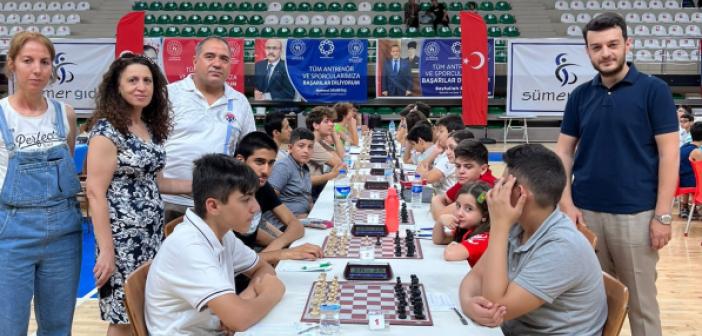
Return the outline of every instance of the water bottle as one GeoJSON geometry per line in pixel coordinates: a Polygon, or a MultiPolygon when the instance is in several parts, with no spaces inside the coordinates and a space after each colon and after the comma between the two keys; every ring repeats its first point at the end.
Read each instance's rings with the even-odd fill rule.
{"type": "Polygon", "coordinates": [[[351,149],[351,144],[348,142],[344,144],[345,150],[345,154],[343,160],[343,161],[346,166],[349,173],[352,165],[352,158],[350,153],[351,149]]]}
{"type": "Polygon", "coordinates": [[[351,190],[350,180],[347,175],[345,169],[341,169],[338,176],[334,181],[334,225],[338,233],[345,234],[349,230],[351,214],[350,196],[351,190]]]}
{"type": "Polygon", "coordinates": [[[360,143],[361,138],[362,140],[362,126],[358,125],[360,126],[357,126],[357,134],[359,141],[359,145],[360,143]]]}
{"type": "Polygon", "coordinates": [[[394,183],[394,174],[393,161],[392,157],[388,154],[386,161],[386,165],[384,169],[384,176],[387,182],[391,185],[394,183]]]}
{"type": "Polygon", "coordinates": [[[320,333],[324,335],[336,335],[340,330],[340,304],[321,304],[320,307],[320,333]]]}
{"type": "Polygon", "coordinates": [[[388,129],[389,129],[390,134],[394,137],[396,130],[395,124],[394,121],[390,121],[388,129]]]}
{"type": "Polygon", "coordinates": [[[412,196],[411,198],[411,202],[414,207],[418,207],[421,206],[422,202],[422,192],[423,188],[421,175],[419,173],[415,173],[414,179],[413,179],[412,183],[411,192],[412,196]]]}

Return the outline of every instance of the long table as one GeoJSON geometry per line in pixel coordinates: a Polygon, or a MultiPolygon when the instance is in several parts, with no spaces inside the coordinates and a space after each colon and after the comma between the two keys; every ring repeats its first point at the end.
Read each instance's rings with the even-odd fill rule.
{"type": "MultiPolygon", "coordinates": [[[[286,292],[281,302],[261,321],[243,335],[258,336],[296,335],[310,326],[299,322],[311,287],[320,274],[316,272],[293,272],[282,271],[296,265],[310,264],[304,261],[285,260],[280,262],[276,269],[279,277],[286,286],[286,292]]],[[[460,311],[458,289],[461,281],[470,268],[466,261],[448,262],[443,259],[444,246],[434,245],[431,240],[420,239],[424,259],[382,259],[390,264],[395,275],[408,282],[411,274],[416,274],[429,295],[443,293],[447,295],[460,311]]],[[[502,335],[500,328],[489,328],[478,325],[466,317],[469,325],[463,325],[455,311],[434,311],[430,308],[434,326],[401,326],[393,325],[386,329],[371,331],[367,325],[342,324],[339,335],[400,335],[404,336],[421,335],[502,335]]],[[[310,218],[331,220],[333,216],[333,183],[329,182],[322,192],[309,215],[310,218]]],[[[293,244],[313,243],[321,246],[330,230],[319,230],[307,228],[304,237],[293,244]]],[[[433,224],[427,203],[413,210],[417,227],[428,227],[433,224]]],[[[327,274],[329,279],[336,275],[342,281],[345,264],[352,259],[328,258],[321,261],[331,263],[333,268],[327,274]]],[[[319,335],[318,328],[300,335],[319,335]]],[[[415,227],[401,226],[399,230],[416,229],[415,227]]]]}

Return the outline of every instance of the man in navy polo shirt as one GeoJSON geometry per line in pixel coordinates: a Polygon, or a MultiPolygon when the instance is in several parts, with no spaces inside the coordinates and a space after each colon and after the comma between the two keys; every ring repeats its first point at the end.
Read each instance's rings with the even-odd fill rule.
{"type": "Polygon", "coordinates": [[[556,149],[572,179],[563,194],[559,207],[575,222],[586,224],[598,235],[597,254],[603,270],[619,278],[630,289],[629,316],[632,335],[661,335],[660,313],[656,297],[656,265],[659,251],[671,238],[671,210],[679,163],[679,149],[675,108],[669,87],[660,79],[638,72],[633,64],[624,62],[631,43],[626,34],[626,23],[622,17],[613,13],[603,13],[588,23],[583,31],[588,55],[599,75],[575,89],[568,100],[556,149]]]}

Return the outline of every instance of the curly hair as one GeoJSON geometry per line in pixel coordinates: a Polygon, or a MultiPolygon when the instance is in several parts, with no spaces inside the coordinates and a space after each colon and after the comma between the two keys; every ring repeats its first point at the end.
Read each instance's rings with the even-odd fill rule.
{"type": "Polygon", "coordinates": [[[149,68],[153,79],[153,93],[150,103],[143,109],[141,117],[152,135],[154,143],[164,143],[172,129],[173,123],[169,112],[170,106],[166,85],[167,81],[157,65],[144,56],[126,53],[113,61],[108,70],[104,75],[97,94],[95,111],[87,123],[87,129],[92,128],[99,119],[107,119],[121,134],[126,135],[130,133],[128,128],[131,124],[130,114],[128,112],[132,107],[119,93],[120,76],[129,65],[140,64],[149,68]]]}

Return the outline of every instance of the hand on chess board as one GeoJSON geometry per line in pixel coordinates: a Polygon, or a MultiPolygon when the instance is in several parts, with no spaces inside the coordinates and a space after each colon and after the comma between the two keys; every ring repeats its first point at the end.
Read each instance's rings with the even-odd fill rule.
{"type": "Polygon", "coordinates": [[[492,327],[500,326],[503,323],[506,312],[506,307],[492,303],[492,302],[481,296],[476,296],[469,299],[464,305],[464,313],[469,316],[472,320],[481,325],[492,327]]]}
{"type": "Polygon", "coordinates": [[[451,230],[455,230],[458,222],[456,217],[454,215],[450,214],[445,214],[441,215],[438,222],[443,226],[451,230]]]}
{"type": "Polygon", "coordinates": [[[286,249],[282,251],[282,259],[287,260],[315,260],[322,257],[323,255],[321,247],[308,243],[303,244],[303,245],[292,248],[286,249]]]}

